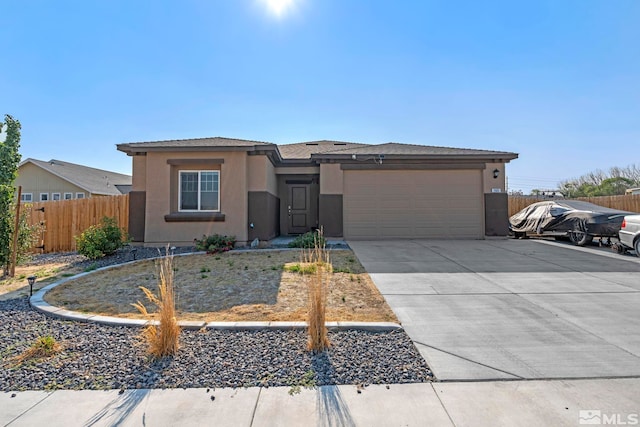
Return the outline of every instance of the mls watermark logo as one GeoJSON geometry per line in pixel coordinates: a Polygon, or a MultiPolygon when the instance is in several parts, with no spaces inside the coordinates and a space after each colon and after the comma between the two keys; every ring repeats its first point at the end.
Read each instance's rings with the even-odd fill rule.
{"type": "Polygon", "coordinates": [[[638,425],[640,418],[638,413],[623,414],[619,413],[605,413],[600,410],[579,410],[579,425],[638,425]]]}
{"type": "Polygon", "coordinates": [[[584,425],[601,425],[601,410],[579,410],[579,424],[584,425]]]}

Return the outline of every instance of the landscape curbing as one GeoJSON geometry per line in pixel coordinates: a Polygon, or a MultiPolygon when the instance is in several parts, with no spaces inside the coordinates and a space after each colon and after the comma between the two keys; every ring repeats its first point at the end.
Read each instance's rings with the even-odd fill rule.
{"type": "MultiPolygon", "coordinates": [[[[51,305],[44,300],[45,294],[52,289],[68,281],[94,273],[141,261],[135,260],[126,263],[102,267],[88,272],[84,272],[63,279],[43,287],[30,297],[29,303],[35,310],[49,316],[65,320],[94,323],[109,326],[143,327],[158,322],[139,319],[123,318],[93,314],[88,314],[69,310],[51,305]]],[[[201,321],[179,321],[178,325],[182,328],[188,330],[212,329],[221,330],[245,331],[270,329],[277,330],[288,330],[303,329],[307,327],[306,322],[288,321],[277,322],[273,321],[249,321],[233,322],[215,321],[211,322],[201,321]]],[[[326,322],[325,324],[328,330],[358,330],[374,332],[386,332],[403,329],[400,324],[392,322],[326,322]]],[[[193,252],[195,253],[177,254],[173,256],[183,256],[196,254],[205,252],[193,252]]]]}

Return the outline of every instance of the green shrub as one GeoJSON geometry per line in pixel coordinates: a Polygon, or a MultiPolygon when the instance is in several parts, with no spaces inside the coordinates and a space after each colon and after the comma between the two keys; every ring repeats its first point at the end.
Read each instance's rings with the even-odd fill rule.
{"type": "Polygon", "coordinates": [[[203,239],[194,239],[194,243],[197,250],[205,251],[209,254],[213,254],[222,252],[226,252],[230,250],[234,247],[236,241],[235,236],[227,236],[215,234],[210,236],[203,235],[203,239]]]}
{"type": "Polygon", "coordinates": [[[78,252],[90,259],[97,259],[114,253],[124,244],[123,231],[119,228],[115,218],[104,217],[101,224],[92,226],[87,229],[80,235],[75,237],[78,252]]]}
{"type": "Polygon", "coordinates": [[[319,247],[326,247],[326,241],[324,237],[317,231],[308,232],[302,235],[296,237],[288,246],[292,248],[314,248],[317,242],[319,247]]]}

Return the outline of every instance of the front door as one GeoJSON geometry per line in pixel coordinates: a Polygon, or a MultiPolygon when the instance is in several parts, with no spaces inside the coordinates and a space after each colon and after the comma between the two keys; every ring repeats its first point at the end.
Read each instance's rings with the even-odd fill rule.
{"type": "Polygon", "coordinates": [[[289,234],[302,234],[311,230],[310,215],[311,211],[310,206],[310,184],[288,184],[288,202],[287,206],[288,210],[288,216],[289,234]]]}

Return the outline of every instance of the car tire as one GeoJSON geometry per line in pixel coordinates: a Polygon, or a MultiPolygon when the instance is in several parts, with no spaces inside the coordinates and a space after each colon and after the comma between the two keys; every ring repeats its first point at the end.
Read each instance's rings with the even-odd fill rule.
{"type": "Polygon", "coordinates": [[[569,237],[571,242],[575,245],[580,246],[584,246],[591,243],[593,239],[593,236],[592,236],[587,233],[583,231],[582,231],[575,230],[570,232],[569,237]]]}
{"type": "Polygon", "coordinates": [[[591,243],[593,239],[593,236],[588,234],[588,231],[586,221],[582,220],[578,220],[574,225],[573,230],[569,232],[569,237],[571,242],[575,245],[580,246],[584,246],[591,243]]]}
{"type": "Polygon", "coordinates": [[[637,257],[640,257],[640,238],[638,238],[634,243],[634,249],[637,257]]]}

